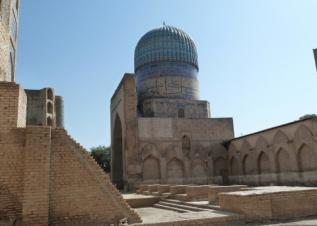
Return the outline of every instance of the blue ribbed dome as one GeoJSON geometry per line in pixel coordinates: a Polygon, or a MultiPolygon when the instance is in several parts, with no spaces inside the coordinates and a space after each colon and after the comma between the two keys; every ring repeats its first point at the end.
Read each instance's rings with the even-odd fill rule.
{"type": "Polygon", "coordinates": [[[165,62],[177,62],[186,63],[190,64],[194,66],[198,69],[198,60],[197,51],[194,43],[190,36],[183,31],[177,28],[170,26],[164,25],[163,27],[157,28],[150,31],[145,34],[139,41],[136,47],[135,52],[134,58],[135,62],[135,71],[141,67],[150,63],[165,62]]]}

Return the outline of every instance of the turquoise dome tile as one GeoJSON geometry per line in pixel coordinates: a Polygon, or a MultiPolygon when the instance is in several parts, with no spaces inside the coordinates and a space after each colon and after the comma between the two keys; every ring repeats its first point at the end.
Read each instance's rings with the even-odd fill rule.
{"type": "Polygon", "coordinates": [[[194,66],[198,69],[198,57],[196,48],[194,43],[190,36],[183,31],[177,28],[170,26],[164,25],[163,27],[157,28],[150,31],[145,34],[139,41],[136,47],[135,52],[134,58],[135,62],[135,71],[141,67],[141,66],[162,61],[173,61],[190,64],[194,66]]]}

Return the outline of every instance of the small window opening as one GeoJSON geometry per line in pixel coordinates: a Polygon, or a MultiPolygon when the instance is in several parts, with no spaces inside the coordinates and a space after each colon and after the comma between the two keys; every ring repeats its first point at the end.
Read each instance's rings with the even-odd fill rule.
{"type": "Polygon", "coordinates": [[[53,100],[53,93],[52,89],[47,89],[47,97],[49,100],[53,100]]]}
{"type": "Polygon", "coordinates": [[[47,117],[47,126],[53,126],[53,122],[51,117],[47,117]]]}
{"type": "Polygon", "coordinates": [[[179,109],[178,112],[178,117],[180,118],[184,118],[185,116],[184,109],[179,109]]]}
{"type": "Polygon", "coordinates": [[[50,102],[48,102],[47,105],[47,112],[51,114],[53,113],[53,104],[50,102]]]}

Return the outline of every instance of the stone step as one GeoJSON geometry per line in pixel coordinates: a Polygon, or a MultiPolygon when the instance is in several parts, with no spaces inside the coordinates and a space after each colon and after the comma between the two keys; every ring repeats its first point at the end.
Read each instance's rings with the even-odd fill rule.
{"type": "Polygon", "coordinates": [[[159,204],[161,205],[174,207],[180,209],[188,210],[193,212],[206,211],[211,211],[211,209],[200,208],[198,207],[191,206],[184,204],[176,204],[171,202],[165,201],[160,201],[159,204]]]}
{"type": "Polygon", "coordinates": [[[167,202],[173,203],[176,204],[185,205],[195,207],[206,209],[215,210],[220,210],[220,206],[207,204],[198,204],[190,202],[186,202],[178,200],[172,199],[162,199],[162,201],[167,202]]]}
{"type": "Polygon", "coordinates": [[[168,210],[176,211],[177,212],[183,213],[192,212],[184,209],[181,209],[174,207],[163,205],[162,205],[158,203],[153,205],[153,206],[157,208],[168,210]]]}
{"type": "Polygon", "coordinates": [[[189,199],[188,195],[186,194],[175,194],[174,197],[175,199],[183,201],[188,201],[189,199]]]}

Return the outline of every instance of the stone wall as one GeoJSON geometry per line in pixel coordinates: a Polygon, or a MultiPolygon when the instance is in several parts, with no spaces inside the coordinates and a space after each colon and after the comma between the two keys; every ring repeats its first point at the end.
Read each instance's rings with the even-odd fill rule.
{"type": "Polygon", "coordinates": [[[117,179],[121,180],[123,184],[119,189],[131,190],[135,190],[141,169],[138,159],[137,118],[138,111],[137,110],[137,99],[135,85],[135,78],[134,74],[125,74],[111,100],[111,136],[112,158],[112,165],[116,170],[112,170],[112,180],[117,183],[117,179]],[[122,170],[122,176],[117,174],[122,170]]]}
{"type": "Polygon", "coordinates": [[[174,99],[160,99],[150,99],[142,101],[142,111],[144,117],[175,118],[179,117],[180,118],[209,118],[210,114],[209,103],[206,101],[196,100],[174,99]]]}
{"type": "Polygon", "coordinates": [[[208,118],[209,114],[209,107],[208,102],[204,101],[178,100],[167,100],[163,101],[158,99],[153,100],[145,100],[145,103],[155,104],[155,109],[167,110],[158,106],[163,104],[161,103],[182,104],[185,106],[184,117],[143,117],[139,111],[138,107],[135,83],[135,76],[132,74],[125,74],[114,94],[111,100],[111,119],[112,165],[115,169],[112,173],[112,180],[117,184],[125,184],[121,188],[128,190],[134,190],[141,183],[147,183],[151,184],[156,183],[185,184],[191,183],[200,184],[210,183],[214,180],[218,183],[223,183],[226,176],[227,166],[227,156],[226,149],[222,143],[226,140],[231,140],[234,136],[232,118],[208,118]],[[201,116],[197,113],[202,111],[201,116]]]}
{"type": "Polygon", "coordinates": [[[230,142],[228,151],[229,159],[228,163],[229,173],[229,178],[231,183],[236,183],[254,185],[276,184],[291,185],[297,184],[308,185],[317,185],[317,141],[316,137],[317,133],[317,120],[313,118],[297,121],[277,127],[234,139],[230,142]]]}
{"type": "Polygon", "coordinates": [[[142,179],[143,183],[189,184],[189,183],[200,184],[204,184],[211,183],[215,177],[218,183],[222,183],[226,166],[227,153],[225,148],[222,144],[222,142],[233,137],[233,126],[232,119],[228,118],[218,119],[214,118],[208,119],[192,119],[170,118],[138,118],[138,131],[140,143],[139,156],[142,169],[142,179]]]}

